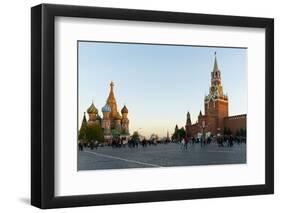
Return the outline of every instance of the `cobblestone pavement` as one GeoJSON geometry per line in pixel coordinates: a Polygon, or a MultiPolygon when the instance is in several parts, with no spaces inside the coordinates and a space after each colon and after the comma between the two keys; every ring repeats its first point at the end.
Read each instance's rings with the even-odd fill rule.
{"type": "Polygon", "coordinates": [[[246,163],[246,144],[236,144],[232,147],[219,147],[215,144],[211,144],[201,147],[200,144],[194,144],[189,146],[187,150],[181,149],[181,144],[170,143],[168,144],[161,144],[144,147],[139,145],[138,148],[131,148],[127,147],[117,148],[113,148],[108,146],[95,149],[84,148],[83,151],[78,151],[78,170],[89,170],[112,169],[135,168],[158,167],[181,166],[204,165],[227,164],[239,164],[246,163]]]}

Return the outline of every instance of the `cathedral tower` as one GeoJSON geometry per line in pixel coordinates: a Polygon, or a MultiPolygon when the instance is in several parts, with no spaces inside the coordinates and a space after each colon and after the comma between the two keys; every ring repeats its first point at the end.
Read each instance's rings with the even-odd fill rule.
{"type": "Polygon", "coordinates": [[[190,114],[188,111],[187,113],[186,126],[190,126],[191,125],[191,121],[190,114]]]}
{"type": "Polygon", "coordinates": [[[191,113],[187,112],[186,121],[185,130],[186,128],[186,136],[188,136],[188,137],[192,135],[192,131],[191,128],[192,124],[190,114],[191,113]]]}
{"type": "Polygon", "coordinates": [[[106,105],[102,108],[103,118],[101,124],[102,128],[104,129],[104,133],[105,135],[109,135],[110,134],[111,126],[110,115],[111,109],[109,105],[108,104],[104,104],[106,105]]]}
{"type": "Polygon", "coordinates": [[[122,131],[123,133],[128,134],[129,134],[129,123],[128,114],[128,110],[125,104],[121,111],[122,115],[121,123],[122,131]]]}
{"type": "Polygon", "coordinates": [[[107,99],[107,104],[110,106],[111,110],[110,115],[110,119],[115,119],[115,118],[117,115],[117,105],[116,100],[114,94],[114,85],[113,81],[111,81],[110,86],[110,91],[109,95],[107,99]]]}
{"type": "Polygon", "coordinates": [[[92,103],[88,109],[87,110],[87,114],[88,112],[89,118],[88,123],[91,124],[99,124],[100,121],[98,113],[98,110],[95,106],[93,102],[92,103]]]}
{"type": "Polygon", "coordinates": [[[122,118],[119,112],[118,111],[114,119],[114,127],[119,133],[121,130],[121,120],[122,118]]]}

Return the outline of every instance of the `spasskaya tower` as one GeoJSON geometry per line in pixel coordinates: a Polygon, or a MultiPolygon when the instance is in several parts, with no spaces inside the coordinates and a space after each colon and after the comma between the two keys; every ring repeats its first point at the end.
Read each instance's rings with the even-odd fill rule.
{"type": "Polygon", "coordinates": [[[216,117],[217,119],[217,128],[218,128],[222,130],[224,125],[223,123],[223,119],[228,116],[228,97],[227,95],[223,93],[223,88],[221,78],[221,73],[218,67],[217,59],[216,56],[216,52],[215,54],[215,58],[213,70],[211,73],[211,85],[209,89],[209,93],[206,97],[205,95],[204,104],[205,112],[205,116],[216,117]]]}

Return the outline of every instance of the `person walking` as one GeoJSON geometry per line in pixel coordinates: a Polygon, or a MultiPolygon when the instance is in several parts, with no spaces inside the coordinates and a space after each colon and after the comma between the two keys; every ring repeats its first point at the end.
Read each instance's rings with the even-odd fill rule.
{"type": "Polygon", "coordinates": [[[83,151],[83,146],[80,140],[78,144],[79,150],[79,151],[83,151]]]}
{"type": "Polygon", "coordinates": [[[182,138],[181,143],[181,149],[184,150],[185,146],[185,142],[184,138],[182,138]]]}

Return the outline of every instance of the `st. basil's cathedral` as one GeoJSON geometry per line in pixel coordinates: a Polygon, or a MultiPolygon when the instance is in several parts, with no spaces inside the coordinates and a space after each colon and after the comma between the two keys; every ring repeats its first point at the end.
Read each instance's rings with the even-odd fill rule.
{"type": "Polygon", "coordinates": [[[93,125],[95,124],[100,125],[103,130],[104,137],[106,141],[110,141],[114,136],[123,137],[129,137],[129,127],[128,110],[125,104],[121,110],[121,116],[117,109],[117,104],[114,93],[114,84],[112,81],[110,84],[110,91],[105,105],[101,108],[102,114],[102,118],[99,114],[98,110],[94,104],[93,102],[87,110],[88,117],[88,121],[86,118],[85,112],[84,114],[82,124],[81,126],[86,125],[93,125]]]}

